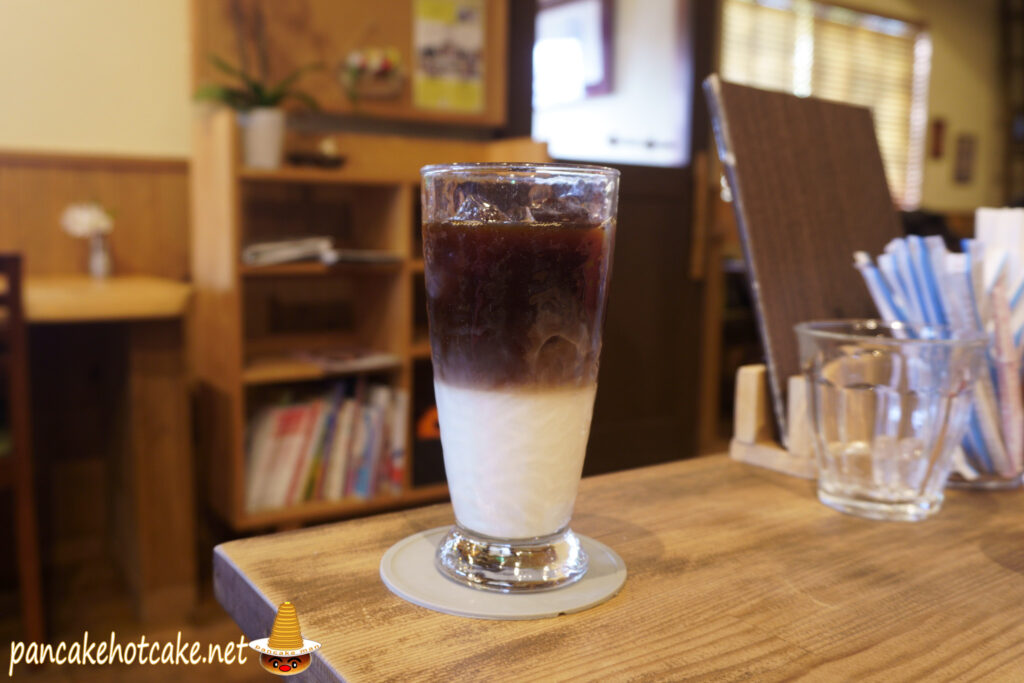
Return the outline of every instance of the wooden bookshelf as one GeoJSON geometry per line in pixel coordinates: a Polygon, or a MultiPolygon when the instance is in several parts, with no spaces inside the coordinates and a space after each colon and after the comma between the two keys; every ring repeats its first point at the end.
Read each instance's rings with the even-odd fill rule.
{"type": "Polygon", "coordinates": [[[206,464],[207,500],[214,511],[235,531],[291,527],[313,522],[352,517],[445,499],[448,490],[444,484],[415,485],[412,476],[415,453],[413,434],[414,415],[410,414],[406,475],[401,493],[363,500],[313,501],[278,509],[248,512],[245,499],[247,427],[268,391],[296,386],[328,388],[337,377],[366,374],[413,394],[413,365],[430,358],[421,315],[416,315],[417,289],[422,293],[423,261],[416,247],[416,205],[419,200],[419,169],[426,164],[465,161],[547,161],[544,146],[525,139],[477,142],[352,135],[338,136],[338,147],[347,160],[342,169],[284,168],[268,172],[242,168],[238,125],[232,112],[216,111],[195,120],[191,174],[192,222],[192,269],[195,292],[195,312],[192,339],[197,396],[200,461],[206,464]],[[336,226],[335,247],[359,257],[359,250],[393,256],[385,262],[298,263],[252,267],[241,262],[242,247],[253,241],[295,238],[297,231],[336,226]],[[301,357],[303,352],[356,347],[381,354],[328,370],[301,357]],[[337,329],[305,329],[320,319],[337,322],[337,329]]]}

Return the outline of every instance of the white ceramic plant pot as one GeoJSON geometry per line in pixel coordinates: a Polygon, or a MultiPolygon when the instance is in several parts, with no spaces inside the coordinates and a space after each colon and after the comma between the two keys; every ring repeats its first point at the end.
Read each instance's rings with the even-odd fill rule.
{"type": "Polygon", "coordinates": [[[283,157],[284,135],[286,118],[284,110],[277,108],[261,107],[252,109],[243,115],[243,127],[244,157],[245,165],[252,168],[273,169],[280,167],[283,157]]]}

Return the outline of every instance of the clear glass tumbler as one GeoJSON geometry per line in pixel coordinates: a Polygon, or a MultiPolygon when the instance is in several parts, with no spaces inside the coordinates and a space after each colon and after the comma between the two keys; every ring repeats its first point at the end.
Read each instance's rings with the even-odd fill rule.
{"type": "Polygon", "coordinates": [[[868,320],[805,322],[796,326],[803,370],[809,383],[808,406],[819,468],[818,497],[823,503],[839,511],[873,519],[907,521],[922,520],[939,510],[954,455],[965,433],[970,412],[973,385],[981,366],[987,340],[982,336],[955,337],[950,328],[928,325],[917,326],[868,320]]]}
{"type": "Polygon", "coordinates": [[[602,167],[547,164],[457,164],[425,167],[422,171],[423,237],[427,302],[435,389],[446,473],[456,521],[437,551],[437,566],[444,575],[466,585],[505,592],[543,590],[573,583],[586,573],[587,557],[569,526],[585,455],[595,395],[615,230],[619,171],[602,167]]]}

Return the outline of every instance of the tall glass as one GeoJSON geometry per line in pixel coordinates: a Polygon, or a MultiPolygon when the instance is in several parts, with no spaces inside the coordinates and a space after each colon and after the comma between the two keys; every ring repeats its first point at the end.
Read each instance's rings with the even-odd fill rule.
{"type": "Polygon", "coordinates": [[[973,386],[980,370],[986,344],[984,335],[956,336],[949,328],[936,325],[911,325],[868,320],[806,322],[796,326],[802,365],[809,383],[808,406],[818,464],[818,497],[823,503],[840,511],[873,519],[908,521],[921,520],[939,511],[955,453],[964,436],[970,412],[973,386]]]}
{"type": "Polygon", "coordinates": [[[602,167],[547,164],[456,164],[425,167],[422,171],[423,235],[427,302],[436,397],[446,473],[456,521],[437,551],[437,566],[443,574],[462,584],[503,592],[544,590],[572,583],[585,574],[588,560],[569,524],[583,465],[595,395],[615,230],[619,171],[602,167]]]}

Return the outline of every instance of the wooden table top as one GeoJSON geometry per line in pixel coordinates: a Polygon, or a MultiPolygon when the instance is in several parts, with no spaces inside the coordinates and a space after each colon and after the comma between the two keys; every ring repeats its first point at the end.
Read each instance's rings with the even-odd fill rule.
{"type": "Polygon", "coordinates": [[[589,611],[552,619],[521,622],[482,621],[448,616],[406,603],[389,592],[378,576],[379,559],[390,545],[415,532],[451,523],[453,514],[446,504],[227,543],[215,548],[214,580],[218,598],[249,638],[267,637],[278,604],[288,599],[296,605],[304,637],[321,642],[312,677],[317,680],[488,680],[512,675],[518,680],[660,680],[702,676],[715,680],[777,680],[812,674],[814,679],[901,681],[969,676],[1004,680],[1024,676],[1024,492],[951,492],[937,518],[916,524],[874,522],[836,513],[816,501],[813,483],[713,456],[585,479],[582,484],[572,528],[609,544],[624,558],[630,574],[620,595],[589,611]]]}
{"type": "Polygon", "coordinates": [[[104,279],[97,279],[86,276],[32,276],[25,279],[24,288],[26,319],[31,323],[101,322],[178,317],[185,313],[191,293],[191,285],[170,279],[144,276],[114,276],[104,279]]]}

